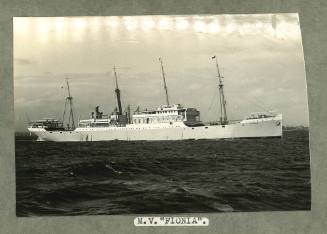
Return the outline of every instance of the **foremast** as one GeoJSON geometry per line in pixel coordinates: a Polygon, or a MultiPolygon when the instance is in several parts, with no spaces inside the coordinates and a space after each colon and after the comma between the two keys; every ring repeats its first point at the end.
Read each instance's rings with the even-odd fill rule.
{"type": "Polygon", "coordinates": [[[219,89],[219,93],[220,109],[220,124],[224,125],[228,123],[227,113],[226,108],[226,102],[224,92],[223,86],[224,87],[222,79],[225,77],[221,76],[217,59],[216,55],[211,58],[215,60],[217,72],[217,76],[219,80],[219,86],[218,84],[219,89]]]}
{"type": "Polygon", "coordinates": [[[67,89],[68,91],[68,96],[66,98],[65,104],[65,108],[63,114],[63,120],[64,122],[67,106],[68,104],[69,106],[69,110],[68,125],[67,123],[68,129],[75,129],[74,115],[73,110],[73,97],[71,96],[69,82],[68,83],[68,78],[66,78],[67,89]],[[71,128],[70,126],[71,123],[71,128]]]}

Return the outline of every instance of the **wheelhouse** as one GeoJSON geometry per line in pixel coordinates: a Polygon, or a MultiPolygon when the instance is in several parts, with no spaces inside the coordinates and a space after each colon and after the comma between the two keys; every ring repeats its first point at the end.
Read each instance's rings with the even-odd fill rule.
{"type": "Polygon", "coordinates": [[[175,122],[180,122],[191,123],[200,122],[200,112],[198,111],[194,108],[186,108],[182,107],[179,103],[174,105],[163,105],[154,110],[148,110],[138,111],[133,114],[132,119],[132,123],[135,124],[145,124],[175,122]]]}

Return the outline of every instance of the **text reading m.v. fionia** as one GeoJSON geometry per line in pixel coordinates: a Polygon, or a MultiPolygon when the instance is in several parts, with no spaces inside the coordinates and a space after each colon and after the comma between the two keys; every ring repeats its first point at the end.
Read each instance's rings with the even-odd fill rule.
{"type": "Polygon", "coordinates": [[[209,219],[205,217],[190,217],[172,216],[168,216],[166,217],[136,217],[134,220],[134,225],[137,226],[208,226],[209,224],[209,219]]]}

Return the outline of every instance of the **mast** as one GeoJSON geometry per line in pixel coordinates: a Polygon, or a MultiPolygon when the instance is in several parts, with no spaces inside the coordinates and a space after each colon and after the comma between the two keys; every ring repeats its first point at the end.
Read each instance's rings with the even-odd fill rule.
{"type": "Polygon", "coordinates": [[[219,89],[219,93],[220,107],[220,115],[221,113],[220,119],[220,123],[223,124],[223,125],[228,123],[226,108],[226,102],[223,87],[223,82],[222,80],[223,76],[221,76],[217,59],[216,55],[211,58],[214,59],[215,59],[217,72],[217,76],[219,80],[219,86],[218,84],[219,89]]]}
{"type": "Polygon", "coordinates": [[[168,89],[166,83],[165,74],[163,66],[162,58],[160,56],[159,60],[161,64],[162,75],[164,83],[165,94],[166,98],[166,105],[170,106],[169,105],[168,89]]]}
{"type": "Polygon", "coordinates": [[[115,91],[117,100],[118,108],[118,114],[121,115],[122,115],[122,109],[120,95],[120,89],[118,87],[118,80],[116,71],[116,67],[114,66],[113,70],[114,68],[115,81],[116,87],[115,91]]]}
{"type": "Polygon", "coordinates": [[[74,117],[73,108],[73,97],[71,96],[69,82],[68,83],[68,78],[66,78],[67,89],[68,91],[68,96],[66,97],[64,113],[63,114],[63,121],[64,121],[67,105],[68,104],[70,108],[69,110],[68,125],[68,129],[70,126],[71,121],[72,123],[72,124],[71,128],[74,129],[75,127],[74,117]]]}
{"type": "Polygon", "coordinates": [[[127,120],[129,120],[126,122],[131,123],[131,111],[130,106],[128,103],[127,110],[127,114],[126,112],[127,116],[127,120]]]}

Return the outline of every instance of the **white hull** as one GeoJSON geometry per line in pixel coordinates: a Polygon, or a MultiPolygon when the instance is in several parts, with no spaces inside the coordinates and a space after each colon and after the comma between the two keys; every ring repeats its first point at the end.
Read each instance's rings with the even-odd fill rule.
{"type": "Polygon", "coordinates": [[[149,141],[176,140],[201,139],[215,139],[238,138],[250,138],[273,137],[282,137],[282,118],[280,114],[279,116],[264,119],[246,120],[236,123],[225,125],[218,125],[191,127],[187,126],[182,122],[165,123],[155,124],[130,124],[125,127],[98,127],[94,128],[90,127],[86,128],[77,128],[73,131],[47,131],[43,128],[29,128],[28,130],[38,136],[39,140],[48,141],[60,141],[64,142],[69,141],[110,141],[114,140],[133,141],[140,141],[138,140],[149,141]]]}

